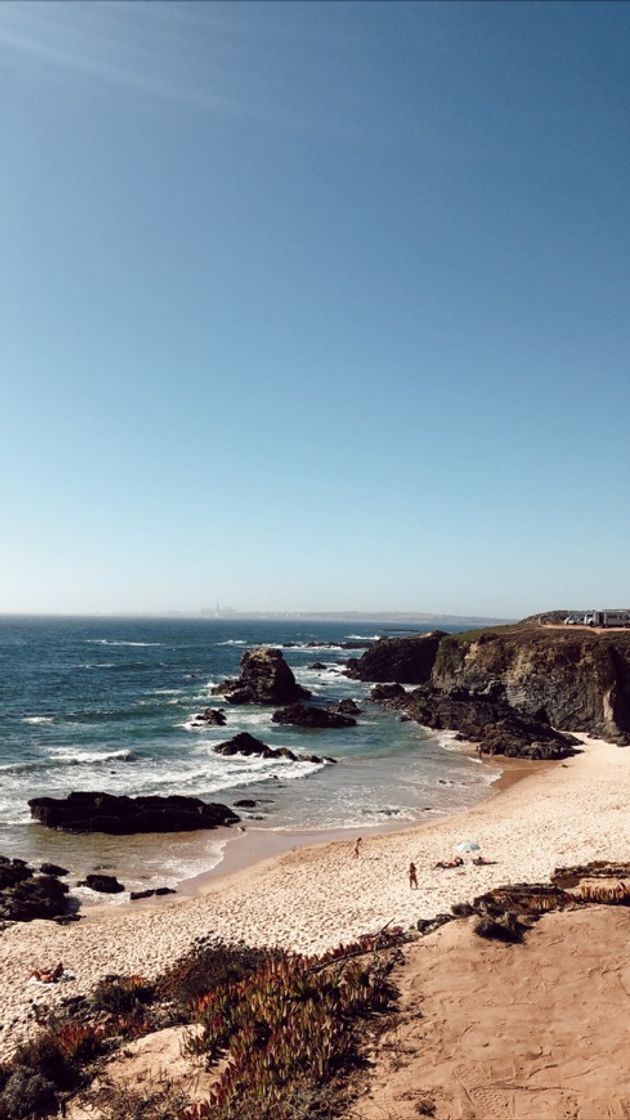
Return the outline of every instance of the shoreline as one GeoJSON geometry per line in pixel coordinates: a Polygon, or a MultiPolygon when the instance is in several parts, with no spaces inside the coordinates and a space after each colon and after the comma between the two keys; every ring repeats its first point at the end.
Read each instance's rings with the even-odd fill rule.
{"type": "MultiPolygon", "coordinates": [[[[358,836],[367,841],[378,836],[404,833],[432,827],[440,822],[470,811],[505,792],[520,781],[554,766],[554,762],[521,760],[500,757],[496,760],[483,758],[482,765],[498,773],[487,789],[487,794],[474,805],[460,808],[437,817],[432,816],[423,821],[402,823],[394,821],[367,826],[333,830],[292,831],[288,829],[249,828],[243,833],[236,834],[233,829],[226,830],[225,845],[221,860],[213,868],[181,881],[176,887],[179,898],[202,897],[216,881],[224,881],[241,872],[306,848],[320,849],[332,844],[346,845],[351,848],[358,836]]],[[[461,753],[475,755],[474,749],[464,746],[461,753]]],[[[167,900],[156,899],[154,906],[169,904],[167,900]]],[[[153,900],[148,899],[145,907],[150,907],[153,900]]]]}
{"type": "Polygon", "coordinates": [[[33,1002],[47,1007],[88,990],[104,975],[115,973],[156,976],[187,951],[198,937],[212,936],[257,945],[281,945],[299,952],[318,953],[392,922],[407,927],[506,882],[546,882],[555,867],[604,859],[627,859],[630,848],[630,820],[626,808],[630,794],[630,751],[580,734],[583,751],[562,762],[540,764],[534,771],[508,767],[507,786],[469,809],[407,828],[365,835],[359,860],[352,858],[352,843],[332,841],[273,855],[203,883],[203,894],[171,896],[162,904],[93,908],[82,921],[66,926],[40,921],[9,926],[0,936],[0,1023],[0,1054],[9,1052],[28,1033],[33,1002]],[[453,871],[432,871],[437,860],[453,858],[457,843],[468,836],[478,842],[485,857],[497,862],[478,868],[469,861],[453,871]],[[47,988],[30,986],[27,979],[34,968],[48,965],[61,959],[77,979],[47,988]],[[410,890],[406,872],[412,859],[418,870],[418,890],[410,890]]]}

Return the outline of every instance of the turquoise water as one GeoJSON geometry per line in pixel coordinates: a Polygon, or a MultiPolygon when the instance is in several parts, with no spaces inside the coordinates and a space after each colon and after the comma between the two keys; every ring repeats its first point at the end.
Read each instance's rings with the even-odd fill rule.
{"type": "Polygon", "coordinates": [[[343,677],[340,662],[361,652],[343,650],[337,643],[351,638],[369,640],[379,635],[372,624],[197,620],[119,619],[0,619],[0,853],[31,859],[55,859],[80,874],[104,862],[119,866],[122,851],[134,882],[175,882],[218,862],[222,845],[213,833],[153,838],[74,837],[53,833],[30,821],[27,799],[42,795],[63,796],[74,790],[97,790],[129,795],[179,793],[230,804],[244,796],[257,800],[255,827],[303,831],[371,827],[387,822],[412,823],[474,803],[488,791],[488,771],[452,748],[452,737],[429,732],[382,711],[365,699],[369,687],[343,677]],[[271,724],[272,708],[228,707],[225,728],[193,728],[190,717],[208,705],[222,705],[210,690],[223,676],[236,675],[243,650],[262,644],[280,647],[299,681],[323,701],[354,697],[364,709],[355,728],[325,731],[286,728],[271,724]],[[336,757],[337,766],[220,756],[211,747],[246,730],[272,745],[336,757]],[[311,668],[317,660],[325,669],[311,668]]]}

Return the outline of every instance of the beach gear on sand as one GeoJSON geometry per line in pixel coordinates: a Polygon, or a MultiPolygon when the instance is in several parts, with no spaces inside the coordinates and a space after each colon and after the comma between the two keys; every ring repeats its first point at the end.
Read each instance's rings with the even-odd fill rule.
{"type": "Polygon", "coordinates": [[[468,853],[479,852],[481,849],[479,843],[471,839],[465,839],[456,845],[457,850],[462,853],[468,853]]]}

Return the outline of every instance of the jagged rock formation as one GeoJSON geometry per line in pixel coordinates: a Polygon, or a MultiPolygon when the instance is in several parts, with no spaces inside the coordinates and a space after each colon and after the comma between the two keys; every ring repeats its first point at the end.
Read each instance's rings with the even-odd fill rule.
{"type": "Polygon", "coordinates": [[[33,818],[48,827],[74,832],[102,832],[115,835],[157,832],[187,831],[213,828],[238,822],[240,818],[224,805],[204,802],[197,798],[173,795],[164,797],[156,796],[135,797],[117,796],[96,792],[73,792],[68,797],[56,799],[48,797],[33,798],[28,802],[33,818]]]}
{"type": "Polygon", "coordinates": [[[430,680],[434,663],[441,640],[447,636],[444,631],[437,630],[417,637],[389,638],[379,640],[359,659],[350,660],[347,664],[347,675],[352,678],[372,682],[392,682],[414,684],[421,684],[430,680]]]}
{"type": "Polygon", "coordinates": [[[240,667],[241,671],[239,678],[229,678],[223,681],[212,690],[214,694],[223,695],[229,704],[287,704],[310,698],[311,692],[297,684],[292,671],[285,661],[280,650],[272,648],[262,647],[246,651],[241,658],[240,667]]]}
{"type": "Polygon", "coordinates": [[[284,725],[290,725],[316,729],[356,727],[356,719],[337,710],[316,707],[311,705],[299,704],[294,704],[274,712],[272,722],[284,725]]]}
{"type": "Polygon", "coordinates": [[[325,761],[332,762],[337,761],[330,758],[323,758],[314,754],[306,753],[296,754],[287,747],[273,748],[246,732],[238,734],[232,739],[213,748],[216,753],[226,756],[242,755],[247,756],[256,756],[268,759],[285,759],[295,762],[312,762],[320,764],[325,761]]]}
{"type": "Polygon", "coordinates": [[[0,856],[0,920],[17,921],[31,921],[37,919],[51,919],[66,913],[68,886],[51,875],[39,875],[25,861],[0,856]]]}
{"type": "Polygon", "coordinates": [[[431,644],[422,638],[387,639],[378,643],[362,657],[349,664],[348,675],[355,679],[407,683],[421,682],[421,687],[406,693],[385,685],[372,691],[372,698],[410,714],[416,720],[430,727],[455,729],[492,752],[541,757],[563,757],[574,743],[569,736],[555,734],[570,730],[588,732],[621,744],[630,743],[630,632],[597,633],[541,627],[530,623],[451,635],[433,635],[431,644]]]}

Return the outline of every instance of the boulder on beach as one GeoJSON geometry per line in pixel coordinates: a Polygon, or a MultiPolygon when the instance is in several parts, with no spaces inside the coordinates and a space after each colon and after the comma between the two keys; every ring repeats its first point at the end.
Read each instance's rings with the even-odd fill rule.
{"type": "Polygon", "coordinates": [[[225,805],[205,802],[197,798],[173,795],[161,797],[155,796],[125,797],[98,792],[73,792],[67,797],[58,799],[47,797],[34,798],[28,802],[33,818],[48,827],[74,832],[100,832],[116,835],[142,833],[188,831],[213,828],[238,822],[239,817],[225,805]]]}
{"type": "Polygon", "coordinates": [[[51,863],[41,863],[40,870],[41,874],[51,875],[56,877],[69,875],[68,870],[58,865],[51,863]]]}
{"type": "Polygon", "coordinates": [[[337,710],[323,708],[297,703],[278,710],[272,715],[272,722],[284,725],[290,725],[314,729],[341,728],[356,726],[356,720],[352,717],[341,713],[337,710]]]}
{"type": "Polygon", "coordinates": [[[286,704],[310,697],[311,693],[296,682],[294,675],[279,649],[262,647],[245,651],[241,659],[239,677],[226,679],[213,689],[213,693],[224,696],[227,702],[234,705],[245,704],[286,704]]]}
{"type": "Polygon", "coordinates": [[[66,913],[68,886],[51,875],[39,875],[24,861],[0,856],[0,920],[17,921],[31,921],[37,919],[52,919],[66,913]]]}
{"type": "Polygon", "coordinates": [[[95,891],[102,893],[122,893],[125,889],[124,885],[120,883],[116,877],[99,873],[93,873],[87,875],[85,880],[82,880],[77,883],[77,887],[87,887],[95,891]]]}

